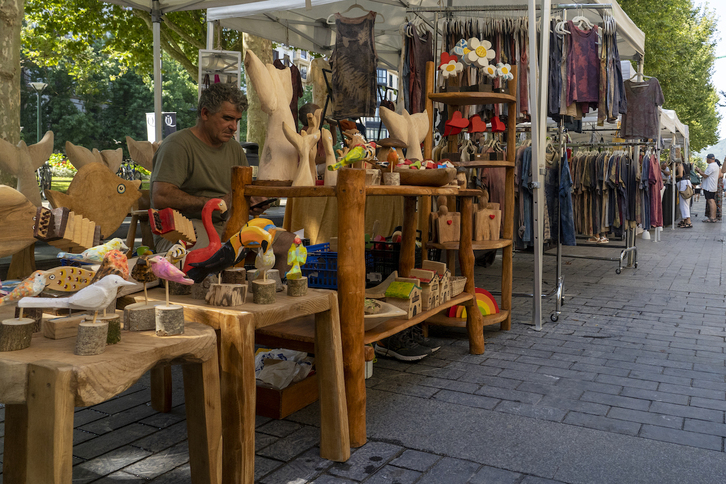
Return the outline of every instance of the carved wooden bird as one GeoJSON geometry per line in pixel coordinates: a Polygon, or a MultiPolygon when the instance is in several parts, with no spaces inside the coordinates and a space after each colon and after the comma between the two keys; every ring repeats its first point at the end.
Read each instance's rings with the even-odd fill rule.
{"type": "Polygon", "coordinates": [[[142,246],[136,251],[139,256],[131,272],[131,277],[138,282],[146,284],[155,281],[157,278],[152,269],[148,259],[154,255],[151,251],[144,247],[147,250],[141,250],[142,246]]]}
{"type": "Polygon", "coordinates": [[[112,250],[116,250],[126,252],[128,248],[121,238],[114,238],[104,244],[90,248],[79,254],[72,254],[65,252],[59,252],[57,257],[69,260],[74,260],[99,263],[102,263],[105,255],[112,250]]]}
{"type": "Polygon", "coordinates": [[[194,280],[187,278],[185,274],[161,255],[156,255],[148,259],[151,265],[151,269],[158,278],[186,285],[190,285],[194,284],[194,280]]]}
{"type": "Polygon", "coordinates": [[[26,297],[36,296],[42,292],[47,283],[46,273],[40,270],[33,272],[30,276],[15,287],[9,294],[4,297],[0,298],[0,306],[5,305],[3,304],[14,302],[26,297]]]}
{"type": "Polygon", "coordinates": [[[118,288],[123,286],[134,285],[134,283],[126,281],[121,277],[117,275],[110,275],[93,284],[84,288],[67,298],[47,298],[25,297],[19,301],[18,306],[24,308],[63,308],[98,311],[107,308],[116,297],[118,288]]]}
{"type": "Polygon", "coordinates": [[[301,266],[306,263],[307,255],[307,248],[302,244],[302,240],[296,236],[288,252],[287,264],[293,267],[286,274],[286,279],[298,279],[302,278],[301,266]]]}
{"type": "Polygon", "coordinates": [[[129,274],[128,262],[125,254],[118,250],[110,250],[105,255],[99,268],[91,281],[92,284],[109,275],[115,274],[121,277],[125,280],[128,280],[129,274]]]}

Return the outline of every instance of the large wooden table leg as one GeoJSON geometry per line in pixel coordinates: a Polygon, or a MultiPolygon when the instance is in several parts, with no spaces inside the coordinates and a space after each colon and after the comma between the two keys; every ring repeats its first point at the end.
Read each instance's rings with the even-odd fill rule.
{"type": "Polygon", "coordinates": [[[338,211],[338,293],[340,309],[346,313],[341,315],[341,328],[343,348],[344,372],[351,446],[360,447],[366,443],[366,399],[364,345],[364,315],[365,245],[364,235],[365,219],[365,170],[348,169],[340,169],[337,185],[338,211]]]}
{"type": "Polygon", "coordinates": [[[5,430],[3,466],[3,482],[7,484],[23,484],[27,482],[26,476],[28,452],[27,442],[28,420],[28,409],[26,404],[10,404],[5,406],[5,430]]]}
{"type": "Polygon", "coordinates": [[[216,348],[213,357],[202,363],[183,364],[184,387],[187,423],[188,441],[192,482],[216,484],[221,483],[222,463],[222,432],[218,361],[216,348]]]}
{"type": "Polygon", "coordinates": [[[462,197],[460,211],[460,241],[459,254],[460,268],[463,276],[467,277],[465,288],[465,292],[471,294],[474,298],[466,303],[467,309],[467,329],[471,354],[482,354],[484,350],[483,319],[478,307],[475,296],[474,265],[475,260],[473,251],[472,242],[473,230],[472,232],[473,204],[472,197],[462,197]]]}
{"type": "MultiPolygon", "coordinates": [[[[73,371],[71,365],[57,365],[52,362],[41,361],[28,365],[27,417],[27,448],[34,454],[26,459],[26,474],[28,483],[59,484],[70,484],[72,480],[72,467],[74,400],[71,384],[73,371]]],[[[6,438],[6,447],[16,444],[6,438]]]]}
{"type": "Polygon", "coordinates": [[[150,375],[151,407],[158,412],[165,413],[171,412],[172,406],[172,384],[171,365],[165,365],[151,369],[150,375]]]}
{"type": "Polygon", "coordinates": [[[254,479],[254,439],[256,404],[256,390],[254,360],[254,317],[243,313],[239,317],[227,316],[220,322],[221,330],[221,351],[220,355],[223,449],[222,481],[226,484],[252,484],[254,479]]]}
{"type": "Polygon", "coordinates": [[[338,303],[336,294],[330,293],[330,310],[315,315],[315,362],[317,369],[321,419],[320,454],[323,458],[339,462],[346,462],[350,457],[350,443],[343,371],[342,346],[338,303]]]}

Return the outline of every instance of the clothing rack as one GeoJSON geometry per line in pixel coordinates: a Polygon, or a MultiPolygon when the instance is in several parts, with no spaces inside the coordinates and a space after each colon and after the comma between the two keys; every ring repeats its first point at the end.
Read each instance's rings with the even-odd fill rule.
{"type": "MultiPolygon", "coordinates": [[[[618,266],[616,270],[616,274],[621,274],[624,261],[627,255],[627,265],[624,267],[638,267],[637,257],[636,236],[636,229],[628,228],[625,232],[625,245],[586,245],[586,247],[599,248],[622,249],[617,257],[605,257],[571,254],[565,256],[571,258],[594,260],[600,260],[618,262],[618,266]]],[[[636,147],[645,146],[656,147],[656,142],[652,141],[644,142],[640,141],[626,142],[580,143],[563,143],[564,121],[560,121],[559,139],[561,154],[560,162],[562,159],[562,154],[567,147],[590,147],[594,148],[603,147],[636,147]]],[[[557,250],[557,254],[545,254],[548,255],[555,255],[557,258],[556,268],[558,280],[561,274],[561,261],[562,257],[561,248],[561,244],[558,244],[557,250]]],[[[555,314],[560,315],[559,311],[562,301],[558,298],[556,311],[551,317],[553,319],[555,314]]]]}

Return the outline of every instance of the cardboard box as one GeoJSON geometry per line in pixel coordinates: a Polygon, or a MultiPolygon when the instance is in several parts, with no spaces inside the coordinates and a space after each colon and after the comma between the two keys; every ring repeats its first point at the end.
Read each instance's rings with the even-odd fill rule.
{"type": "Polygon", "coordinates": [[[256,415],[277,419],[282,419],[318,400],[318,381],[317,374],[312,374],[303,380],[293,384],[281,390],[276,390],[257,386],[256,411],[256,415]]]}

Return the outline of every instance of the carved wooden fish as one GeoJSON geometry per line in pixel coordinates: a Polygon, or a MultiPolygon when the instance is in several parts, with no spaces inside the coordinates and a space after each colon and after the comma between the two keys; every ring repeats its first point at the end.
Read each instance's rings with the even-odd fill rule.
{"type": "Polygon", "coordinates": [[[94,276],[95,272],[90,270],[68,266],[62,266],[46,270],[47,289],[64,292],[75,292],[89,285],[94,276]]]}
{"type": "Polygon", "coordinates": [[[66,194],[51,190],[46,190],[46,196],[54,208],[61,207],[67,207],[72,211],[94,222],[101,227],[101,239],[107,238],[112,235],[120,226],[132,206],[141,195],[139,189],[141,181],[127,181],[111,173],[104,163],[92,162],[80,168],[70,184],[66,194]]]}
{"type": "Polygon", "coordinates": [[[34,204],[30,201],[20,192],[6,185],[0,185],[0,228],[0,257],[4,257],[12,255],[22,250],[35,241],[33,233],[33,219],[35,216],[36,208],[34,204]]]}

